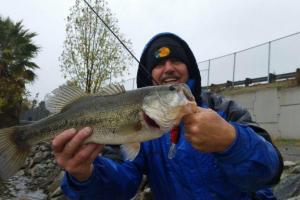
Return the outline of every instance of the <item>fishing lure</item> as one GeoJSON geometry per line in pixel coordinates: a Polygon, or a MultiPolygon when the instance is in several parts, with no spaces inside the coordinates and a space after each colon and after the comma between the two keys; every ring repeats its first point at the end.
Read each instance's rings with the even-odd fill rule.
{"type": "Polygon", "coordinates": [[[175,157],[176,151],[176,146],[178,142],[179,138],[179,135],[180,129],[177,125],[176,127],[172,128],[170,132],[170,139],[171,143],[170,148],[168,153],[168,157],[169,159],[173,159],[175,157]]]}

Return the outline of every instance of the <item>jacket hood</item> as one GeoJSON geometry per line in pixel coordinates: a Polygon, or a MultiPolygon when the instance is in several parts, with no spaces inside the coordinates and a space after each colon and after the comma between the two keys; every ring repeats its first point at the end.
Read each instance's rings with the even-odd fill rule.
{"type": "Polygon", "coordinates": [[[166,32],[162,33],[160,33],[154,36],[146,45],[141,55],[140,62],[137,73],[137,87],[139,88],[153,85],[152,82],[151,74],[152,66],[147,66],[147,57],[149,54],[148,52],[150,51],[152,46],[158,41],[162,38],[166,38],[174,41],[179,44],[182,49],[184,50],[187,57],[188,62],[187,65],[189,73],[189,80],[193,80],[194,84],[193,88],[191,88],[193,94],[196,99],[197,102],[200,103],[201,85],[201,78],[199,69],[195,58],[193,53],[187,43],[182,39],[178,36],[172,33],[166,32]]]}

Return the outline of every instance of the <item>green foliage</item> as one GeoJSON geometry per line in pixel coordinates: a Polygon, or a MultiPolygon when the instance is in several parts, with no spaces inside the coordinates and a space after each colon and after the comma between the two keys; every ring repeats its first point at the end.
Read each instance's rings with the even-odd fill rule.
{"type": "MultiPolygon", "coordinates": [[[[64,44],[64,49],[60,57],[61,65],[61,69],[65,76],[67,78],[73,83],[75,83],[89,93],[94,93],[98,91],[104,81],[111,79],[113,77],[120,76],[127,72],[127,68],[132,61],[131,57],[125,50],[120,43],[109,31],[96,16],[87,6],[84,1],[76,0],[75,5],[70,9],[70,13],[67,18],[66,35],[67,35],[64,44]]],[[[120,38],[127,46],[131,47],[131,42],[124,39],[117,26],[117,19],[112,14],[105,0],[90,0],[88,1],[99,15],[120,38]]]]}
{"type": "Polygon", "coordinates": [[[26,92],[25,84],[34,81],[36,74],[32,71],[38,67],[31,59],[35,57],[39,48],[32,42],[32,38],[36,36],[36,33],[29,32],[28,30],[23,28],[22,22],[15,23],[8,18],[4,19],[0,17],[0,90],[0,127],[8,126],[16,124],[21,110],[21,105],[26,92]]]}

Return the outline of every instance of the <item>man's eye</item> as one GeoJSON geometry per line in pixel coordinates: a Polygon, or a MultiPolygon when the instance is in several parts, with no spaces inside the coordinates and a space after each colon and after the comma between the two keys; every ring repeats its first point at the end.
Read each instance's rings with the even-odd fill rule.
{"type": "Polygon", "coordinates": [[[178,65],[176,64],[181,64],[182,62],[178,59],[172,59],[171,61],[172,63],[178,65]]]}
{"type": "Polygon", "coordinates": [[[164,64],[165,63],[162,62],[158,63],[158,64],[153,67],[155,68],[160,68],[164,66],[164,64]]]}

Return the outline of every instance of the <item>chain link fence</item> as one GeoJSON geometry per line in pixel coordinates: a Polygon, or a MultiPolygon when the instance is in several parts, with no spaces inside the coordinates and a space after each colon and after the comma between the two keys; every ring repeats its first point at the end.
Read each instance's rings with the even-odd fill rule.
{"type": "Polygon", "coordinates": [[[268,76],[270,73],[275,74],[280,74],[292,72],[295,72],[300,65],[300,32],[299,32],[252,47],[246,49],[222,56],[204,61],[197,62],[201,73],[203,86],[208,86],[212,84],[218,84],[230,81],[234,82],[248,78],[252,78],[268,76]]]}

